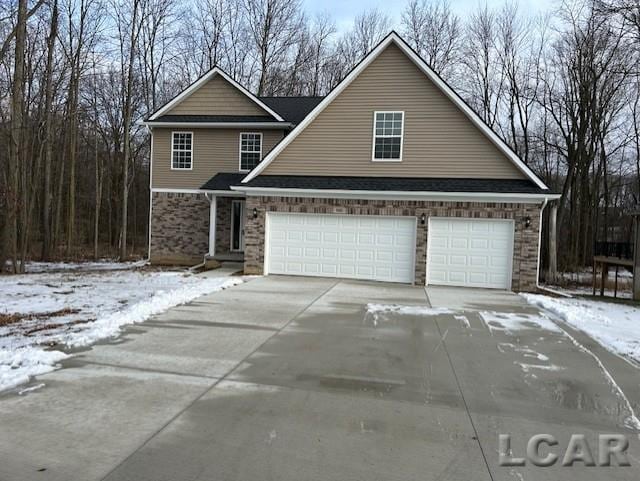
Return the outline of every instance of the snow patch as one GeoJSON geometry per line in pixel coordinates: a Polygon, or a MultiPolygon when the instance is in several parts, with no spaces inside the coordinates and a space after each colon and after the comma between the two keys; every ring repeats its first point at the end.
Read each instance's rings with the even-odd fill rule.
{"type": "Polygon", "coordinates": [[[459,320],[464,328],[470,328],[471,326],[469,321],[467,317],[463,315],[456,315],[453,317],[457,320],[459,320]]]}
{"type": "Polygon", "coordinates": [[[524,373],[528,373],[532,370],[536,369],[538,370],[553,371],[558,371],[563,370],[566,368],[552,364],[550,365],[542,365],[525,363],[517,362],[513,362],[520,366],[524,373]]]}
{"type": "Polygon", "coordinates": [[[569,325],[585,333],[596,340],[606,348],[616,354],[640,363],[640,308],[628,305],[603,302],[576,298],[568,299],[561,299],[535,294],[521,294],[529,303],[543,308],[557,315],[569,325]]]}
{"type": "MultiPolygon", "coordinates": [[[[629,306],[578,299],[557,299],[535,294],[521,294],[528,302],[548,310],[559,316],[568,324],[585,333],[599,342],[606,348],[615,353],[639,361],[640,353],[640,309],[629,306]]],[[[564,333],[579,350],[589,355],[595,360],[611,387],[615,395],[619,398],[626,408],[628,414],[623,423],[628,428],[640,430],[640,421],[626,395],[597,355],[582,344],[563,328],[564,333]]]]}
{"type": "Polygon", "coordinates": [[[172,307],[187,303],[203,295],[227,288],[243,282],[242,278],[210,278],[201,280],[198,284],[181,287],[172,291],[156,293],[150,300],[138,303],[127,309],[110,314],[91,323],[88,328],[68,335],[64,343],[72,347],[77,347],[89,345],[101,339],[118,336],[122,326],[141,322],[172,307]]]}
{"type": "Polygon", "coordinates": [[[482,311],[480,315],[483,320],[490,330],[496,330],[510,332],[527,329],[539,328],[550,331],[559,333],[564,332],[554,322],[542,313],[533,315],[520,313],[503,313],[482,311]]]}
{"type": "Polygon", "coordinates": [[[0,350],[0,392],[7,389],[29,382],[30,377],[51,372],[59,367],[59,362],[69,357],[67,354],[59,351],[49,351],[39,347],[28,347],[18,349],[14,351],[6,350],[0,350]]]}
{"type": "Polygon", "coordinates": [[[58,345],[70,347],[87,346],[99,340],[117,336],[125,325],[141,322],[174,306],[189,302],[200,296],[227,288],[243,282],[243,277],[205,277],[179,272],[137,271],[138,263],[116,264],[117,269],[107,269],[105,263],[96,263],[105,268],[97,272],[89,272],[83,267],[66,266],[57,272],[4,276],[0,280],[0,312],[38,316],[31,319],[27,318],[0,327],[0,392],[28,382],[31,377],[51,372],[59,367],[59,363],[70,355],[56,350],[48,350],[43,346],[58,345]]]}
{"type": "Polygon", "coordinates": [[[39,384],[25,388],[19,391],[17,395],[23,395],[27,393],[35,391],[40,389],[46,385],[45,383],[39,383],[39,384]]]}
{"type": "Polygon", "coordinates": [[[371,303],[366,306],[368,312],[374,314],[386,312],[391,312],[399,314],[421,316],[421,315],[430,316],[442,314],[452,314],[456,312],[448,308],[433,308],[423,305],[414,305],[375,304],[371,303]]]}

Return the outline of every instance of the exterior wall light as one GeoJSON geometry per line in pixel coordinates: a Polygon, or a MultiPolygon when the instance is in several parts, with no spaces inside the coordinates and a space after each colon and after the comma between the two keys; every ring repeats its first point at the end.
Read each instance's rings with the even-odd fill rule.
{"type": "Polygon", "coordinates": [[[424,213],[422,213],[420,217],[420,221],[421,225],[425,225],[426,221],[426,214],[424,213]]]}
{"type": "Polygon", "coordinates": [[[256,209],[254,206],[253,213],[253,219],[257,219],[258,215],[257,207],[256,209]]]}
{"type": "Polygon", "coordinates": [[[531,225],[531,217],[525,217],[524,220],[524,224],[525,228],[529,228],[531,225]]]}

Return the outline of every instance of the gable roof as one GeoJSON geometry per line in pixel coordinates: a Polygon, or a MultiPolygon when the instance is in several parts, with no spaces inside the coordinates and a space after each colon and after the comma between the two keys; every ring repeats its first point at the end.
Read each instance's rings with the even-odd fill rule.
{"type": "Polygon", "coordinates": [[[314,96],[306,97],[302,96],[294,97],[296,96],[281,97],[270,96],[266,97],[259,97],[264,103],[280,114],[286,120],[294,124],[298,124],[322,101],[324,97],[318,96],[314,96]]]}
{"type": "Polygon", "coordinates": [[[218,75],[223,78],[248,98],[276,120],[283,122],[282,116],[268,106],[256,96],[251,93],[240,84],[234,80],[220,68],[215,66],[166,104],[148,117],[148,121],[158,120],[159,117],[168,112],[199,89],[215,76],[218,75]]]}
{"type": "Polygon", "coordinates": [[[476,113],[438,74],[434,72],[418,54],[393,30],[389,35],[378,44],[297,126],[293,131],[271,150],[261,163],[244,178],[242,182],[247,183],[259,175],[301,132],[305,130],[328,105],[343,91],[391,44],[395,44],[432,82],[518,169],[541,189],[548,190],[548,188],[518,156],[476,113]]]}

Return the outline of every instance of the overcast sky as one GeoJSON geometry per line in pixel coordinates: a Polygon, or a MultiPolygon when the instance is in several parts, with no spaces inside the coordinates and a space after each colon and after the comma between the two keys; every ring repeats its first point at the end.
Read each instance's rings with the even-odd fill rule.
{"type": "MultiPolygon", "coordinates": [[[[362,11],[376,7],[389,15],[398,23],[402,11],[408,0],[311,0],[302,0],[307,13],[312,16],[319,12],[328,11],[334,18],[339,31],[347,30],[351,25],[354,17],[362,11]]],[[[522,12],[534,15],[547,10],[556,4],[557,0],[513,0],[520,4],[522,12]]],[[[484,4],[484,0],[450,0],[451,7],[457,14],[464,18],[465,14],[473,10],[479,5],[484,4]]],[[[501,6],[505,0],[485,0],[490,6],[501,6]]]]}

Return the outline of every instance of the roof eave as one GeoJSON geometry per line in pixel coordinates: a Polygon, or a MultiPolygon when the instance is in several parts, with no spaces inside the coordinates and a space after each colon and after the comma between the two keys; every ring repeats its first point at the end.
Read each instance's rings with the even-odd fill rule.
{"type": "Polygon", "coordinates": [[[560,194],[546,193],[512,193],[490,192],[452,192],[430,191],[381,191],[359,190],[315,189],[280,188],[268,187],[252,187],[244,185],[231,186],[230,189],[237,192],[243,192],[248,195],[264,196],[303,197],[338,198],[381,199],[440,201],[451,201],[509,203],[537,203],[560,198],[560,194]]]}
{"type": "Polygon", "coordinates": [[[174,127],[178,128],[183,127],[220,128],[253,128],[276,129],[289,129],[293,127],[292,122],[168,122],[148,120],[142,121],[139,124],[151,127],[174,127]]]}

